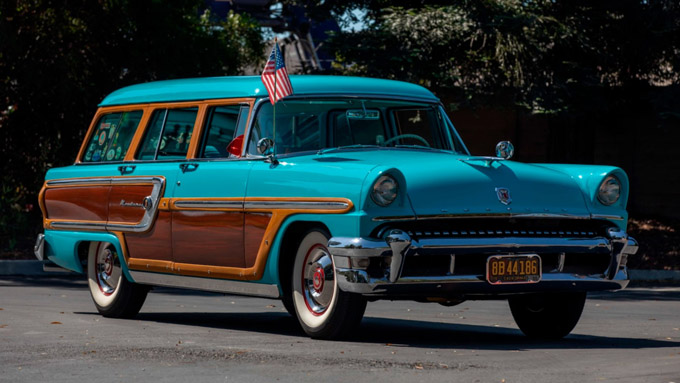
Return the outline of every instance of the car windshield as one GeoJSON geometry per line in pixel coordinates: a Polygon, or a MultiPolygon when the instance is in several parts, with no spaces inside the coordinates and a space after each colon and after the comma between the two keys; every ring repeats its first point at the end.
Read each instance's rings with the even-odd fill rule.
{"type": "Polygon", "coordinates": [[[268,102],[261,103],[257,111],[249,139],[248,155],[259,155],[256,144],[263,138],[269,138],[275,141],[276,153],[282,155],[301,152],[384,147],[430,150],[441,150],[462,153],[468,153],[442,110],[438,104],[374,99],[328,99],[318,100],[303,99],[282,101],[276,104],[276,108],[268,102]]]}

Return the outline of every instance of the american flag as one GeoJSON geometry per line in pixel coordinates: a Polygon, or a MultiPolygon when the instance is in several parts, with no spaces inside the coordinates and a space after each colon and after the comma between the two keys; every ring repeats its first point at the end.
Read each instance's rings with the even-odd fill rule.
{"type": "Polygon", "coordinates": [[[293,93],[293,89],[285,65],[278,43],[276,41],[273,49],[262,73],[261,78],[268,92],[270,101],[273,105],[279,100],[293,93]]]}

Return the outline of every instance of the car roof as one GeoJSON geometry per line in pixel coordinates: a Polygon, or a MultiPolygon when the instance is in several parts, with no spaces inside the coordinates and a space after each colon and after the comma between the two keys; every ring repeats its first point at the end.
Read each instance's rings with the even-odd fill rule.
{"type": "MultiPolygon", "coordinates": [[[[229,98],[263,97],[268,94],[259,76],[216,77],[183,79],[149,82],[130,86],[119,89],[106,96],[99,106],[107,106],[164,102],[174,102],[229,98]]],[[[438,103],[439,99],[428,90],[421,86],[405,82],[381,79],[343,76],[293,75],[290,78],[294,91],[294,95],[314,95],[365,96],[414,99],[438,103]]]]}

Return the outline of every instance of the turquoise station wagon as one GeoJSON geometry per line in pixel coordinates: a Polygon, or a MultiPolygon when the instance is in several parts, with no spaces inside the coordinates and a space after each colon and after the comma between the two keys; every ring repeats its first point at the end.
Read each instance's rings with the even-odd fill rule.
{"type": "Polygon", "coordinates": [[[514,151],[511,142],[500,142],[493,157],[471,155],[448,118],[439,100],[425,88],[404,82],[364,78],[321,76],[290,76],[295,93],[272,106],[260,77],[228,77],[162,81],[130,86],[114,92],[101,101],[74,165],[48,170],[40,198],[45,233],[38,236],[35,248],[36,257],[87,276],[91,294],[98,311],[105,316],[131,318],[139,312],[151,286],[169,286],[280,299],[310,337],[330,339],[345,336],[361,322],[367,302],[381,299],[432,302],[448,306],[475,299],[507,299],[516,323],[528,337],[559,338],[569,334],[580,318],[588,291],[621,289],[627,285],[626,258],[637,251],[637,242],[626,234],[628,179],[623,170],[609,166],[530,164],[509,161],[514,151]]]}

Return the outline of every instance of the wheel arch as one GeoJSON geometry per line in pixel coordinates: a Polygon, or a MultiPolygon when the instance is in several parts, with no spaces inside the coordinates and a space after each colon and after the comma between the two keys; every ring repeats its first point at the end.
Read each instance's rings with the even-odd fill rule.
{"type": "MultiPolygon", "coordinates": [[[[85,232],[59,231],[45,230],[45,241],[48,243],[50,250],[47,254],[47,258],[60,267],[82,274],[86,274],[87,257],[90,243],[95,242],[107,242],[112,244],[120,256],[124,259],[124,245],[116,235],[112,233],[85,232]]],[[[127,264],[124,260],[121,264],[125,278],[130,282],[134,282],[128,270],[127,264]]]]}
{"type": "Polygon", "coordinates": [[[277,267],[277,274],[279,281],[279,285],[283,297],[290,296],[292,290],[291,281],[292,269],[294,265],[295,254],[299,243],[307,232],[313,229],[320,229],[330,235],[330,230],[324,223],[317,221],[295,221],[286,227],[278,252],[277,267]]]}

